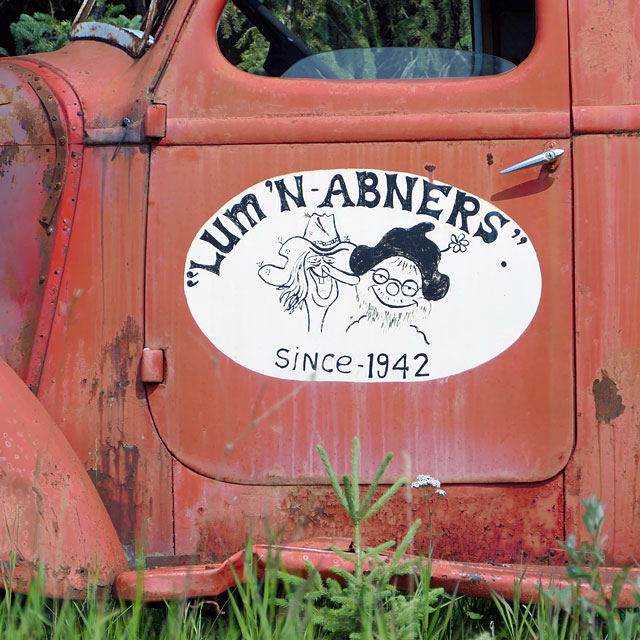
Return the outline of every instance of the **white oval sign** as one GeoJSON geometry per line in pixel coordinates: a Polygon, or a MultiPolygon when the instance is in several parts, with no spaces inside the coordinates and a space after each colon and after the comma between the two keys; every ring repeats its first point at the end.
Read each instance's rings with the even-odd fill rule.
{"type": "Polygon", "coordinates": [[[541,293],[541,275],[537,255],[525,231],[503,211],[461,189],[416,175],[375,170],[346,169],[309,171],[277,177],[255,185],[230,200],[200,228],[188,251],[185,269],[185,294],[193,317],[208,339],[230,359],[253,371],[283,379],[362,382],[426,381],[449,376],[481,365],[504,351],[520,337],[536,313],[541,293]]]}

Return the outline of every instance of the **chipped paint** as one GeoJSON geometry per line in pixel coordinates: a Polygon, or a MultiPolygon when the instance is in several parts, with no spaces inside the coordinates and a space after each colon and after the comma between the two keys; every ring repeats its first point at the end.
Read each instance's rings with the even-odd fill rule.
{"type": "Polygon", "coordinates": [[[594,380],[592,389],[595,405],[596,421],[609,424],[623,413],[626,408],[618,391],[617,385],[609,376],[606,370],[602,369],[601,374],[602,378],[594,380]]]}
{"type": "MultiPolygon", "coordinates": [[[[276,539],[282,543],[319,536],[342,537],[351,535],[352,529],[349,519],[330,486],[253,486],[222,483],[203,477],[175,463],[175,492],[176,554],[198,555],[201,562],[220,561],[230,553],[242,547],[249,535],[255,543],[276,539]]],[[[433,531],[436,536],[436,557],[449,560],[504,563],[525,561],[542,564],[559,562],[553,551],[558,546],[555,539],[563,537],[563,517],[562,476],[543,483],[524,485],[486,486],[446,486],[447,496],[440,500],[433,512],[433,531]]],[[[413,521],[420,517],[426,523],[428,515],[423,491],[408,490],[399,493],[368,521],[363,531],[364,543],[372,546],[388,540],[400,541],[413,521]]],[[[428,532],[422,528],[417,538],[414,551],[428,548],[428,532]]]]}
{"type": "Polygon", "coordinates": [[[4,177],[7,172],[7,167],[11,166],[16,159],[19,153],[20,149],[18,145],[6,145],[1,148],[0,153],[0,178],[4,177]]]}
{"type": "Polygon", "coordinates": [[[36,561],[45,578],[48,594],[61,596],[69,592],[80,596],[88,590],[88,568],[101,585],[109,584],[127,565],[112,524],[80,461],[59,429],[21,379],[0,358],[0,431],[4,434],[0,455],[4,460],[3,467],[9,472],[0,485],[0,499],[9,526],[0,527],[0,562],[7,562],[12,552],[18,552],[16,572],[8,572],[15,588],[25,590],[35,572],[36,561]],[[11,463],[6,460],[10,453],[11,463]]]}

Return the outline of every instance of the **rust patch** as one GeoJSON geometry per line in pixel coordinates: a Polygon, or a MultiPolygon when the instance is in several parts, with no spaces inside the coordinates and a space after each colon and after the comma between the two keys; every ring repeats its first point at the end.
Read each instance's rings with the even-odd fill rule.
{"type": "Polygon", "coordinates": [[[592,388],[595,404],[596,418],[599,423],[602,422],[609,424],[623,413],[626,407],[623,403],[616,384],[608,375],[607,370],[601,370],[602,380],[594,380],[592,388]]]}
{"type": "Polygon", "coordinates": [[[126,552],[130,552],[135,541],[136,525],[138,521],[139,497],[140,488],[137,483],[140,452],[136,446],[128,442],[126,427],[126,398],[135,388],[135,372],[140,354],[142,335],[141,328],[132,316],[128,316],[113,338],[104,344],[97,372],[90,378],[83,379],[80,383],[87,386],[90,403],[96,402],[99,422],[98,435],[97,459],[94,469],[89,470],[89,474],[114,524],[126,552]]]}
{"type": "Polygon", "coordinates": [[[14,92],[15,94],[15,87],[13,88],[4,87],[0,87],[0,106],[3,105],[11,104],[13,100],[14,92]]]}
{"type": "Polygon", "coordinates": [[[39,516],[43,519],[45,518],[44,509],[44,499],[41,491],[36,485],[32,486],[32,490],[35,494],[36,506],[39,516]]]}
{"type": "MultiPolygon", "coordinates": [[[[111,404],[116,400],[123,404],[127,390],[135,381],[130,379],[130,370],[140,356],[140,346],[142,333],[139,325],[132,316],[127,316],[123,328],[118,332],[111,342],[104,346],[100,367],[103,377],[107,375],[105,371],[107,359],[111,362],[112,372],[112,387],[107,393],[106,401],[111,404]]],[[[92,384],[90,397],[94,398],[99,385],[99,381],[96,377],[92,384]]],[[[104,409],[105,392],[101,391],[99,395],[100,411],[104,409]]]]}
{"type": "MultiPolygon", "coordinates": [[[[39,126],[39,119],[41,116],[39,112],[35,111],[30,103],[22,101],[16,101],[12,106],[13,115],[19,124],[19,127],[26,133],[27,137],[28,143],[32,145],[41,144],[45,142],[39,126]]],[[[50,132],[46,131],[47,135],[50,132]]]]}
{"type": "Polygon", "coordinates": [[[4,176],[8,169],[8,167],[12,165],[16,158],[19,153],[20,146],[16,145],[7,145],[0,148],[0,178],[4,176]]]}
{"type": "Polygon", "coordinates": [[[138,448],[134,445],[129,445],[119,441],[114,445],[107,440],[101,444],[99,453],[100,459],[100,469],[90,470],[89,474],[99,493],[115,526],[121,540],[125,544],[133,543],[135,536],[136,513],[138,506],[135,499],[136,479],[140,456],[138,448]]]}

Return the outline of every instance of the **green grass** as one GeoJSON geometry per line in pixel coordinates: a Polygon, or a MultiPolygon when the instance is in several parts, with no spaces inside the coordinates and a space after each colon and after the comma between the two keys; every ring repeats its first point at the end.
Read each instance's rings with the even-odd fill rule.
{"type": "MultiPolygon", "coordinates": [[[[0,602],[0,639],[41,639],[150,640],[154,639],[197,640],[206,638],[235,639],[295,639],[348,638],[348,633],[336,634],[324,630],[312,621],[312,612],[296,592],[285,592],[274,568],[261,583],[253,579],[221,599],[196,602],[173,602],[155,606],[146,606],[140,602],[126,603],[89,596],[85,601],[53,600],[42,597],[36,585],[26,596],[6,593],[0,602]],[[289,607],[277,604],[283,599],[289,599],[289,607]]],[[[624,611],[619,614],[621,626],[615,629],[607,624],[607,619],[596,615],[589,624],[577,614],[578,607],[569,612],[543,598],[540,605],[439,596],[429,600],[429,615],[420,617],[412,631],[407,631],[407,624],[395,625],[390,608],[381,608],[370,623],[354,637],[373,638],[489,639],[494,638],[520,640],[574,640],[621,638],[626,640],[640,637],[637,609],[624,611]]],[[[415,594],[405,596],[420,605],[429,586],[420,582],[415,594]]]]}

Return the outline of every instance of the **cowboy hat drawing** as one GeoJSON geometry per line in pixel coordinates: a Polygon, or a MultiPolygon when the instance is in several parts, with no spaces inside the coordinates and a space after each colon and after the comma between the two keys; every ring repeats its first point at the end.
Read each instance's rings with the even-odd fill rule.
{"type": "Polygon", "coordinates": [[[318,256],[331,257],[331,260],[323,261],[322,265],[319,270],[311,270],[314,274],[321,278],[330,277],[345,284],[354,285],[358,282],[359,278],[351,273],[349,266],[349,259],[355,245],[349,242],[342,241],[337,230],[333,214],[320,214],[314,213],[309,220],[302,236],[294,236],[285,241],[279,251],[279,255],[285,258],[285,265],[266,264],[259,269],[258,274],[262,280],[273,286],[284,287],[290,279],[298,258],[310,252],[318,256]]]}

